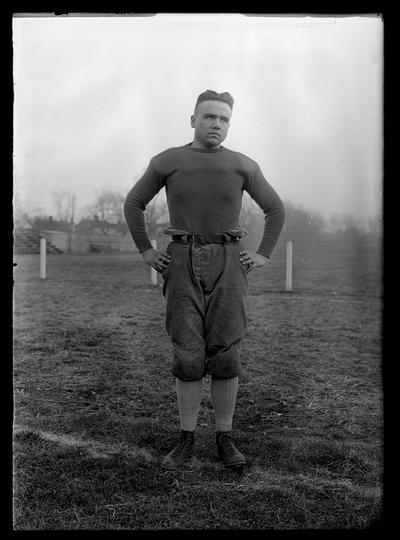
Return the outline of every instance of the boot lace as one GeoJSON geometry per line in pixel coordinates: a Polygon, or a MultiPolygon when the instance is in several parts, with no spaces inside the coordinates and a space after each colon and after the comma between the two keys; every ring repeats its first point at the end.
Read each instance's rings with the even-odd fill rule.
{"type": "Polygon", "coordinates": [[[187,434],[182,434],[182,437],[180,441],[177,445],[173,450],[172,452],[172,456],[175,457],[182,454],[182,453],[185,454],[189,452],[193,444],[193,436],[189,433],[187,434]]]}
{"type": "Polygon", "coordinates": [[[219,437],[218,442],[219,445],[222,451],[223,451],[225,455],[231,455],[235,454],[236,449],[229,435],[224,434],[219,437]]]}

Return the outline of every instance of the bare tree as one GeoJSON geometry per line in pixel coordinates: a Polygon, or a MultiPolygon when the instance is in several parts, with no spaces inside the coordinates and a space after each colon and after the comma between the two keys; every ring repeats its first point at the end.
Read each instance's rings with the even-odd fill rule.
{"type": "Polygon", "coordinates": [[[314,241],[321,239],[324,233],[326,226],[325,222],[322,216],[312,211],[289,202],[285,202],[286,214],[286,219],[281,238],[284,240],[314,241]]]}
{"type": "Polygon", "coordinates": [[[85,213],[92,216],[97,215],[100,220],[109,222],[110,223],[117,223],[123,220],[123,204],[125,199],[124,195],[117,191],[109,190],[103,190],[99,193],[97,193],[97,197],[94,205],[88,206],[85,209],[85,213]]]}
{"type": "Polygon", "coordinates": [[[27,211],[21,208],[16,207],[18,208],[14,208],[13,217],[14,226],[16,229],[23,228],[30,228],[34,226],[35,222],[39,219],[44,219],[43,213],[42,213],[40,208],[31,211],[27,211]]]}
{"type": "Polygon", "coordinates": [[[56,210],[56,218],[60,221],[65,221],[73,224],[75,215],[76,205],[76,195],[72,191],[66,190],[59,190],[52,193],[56,210]]]}
{"type": "Polygon", "coordinates": [[[328,224],[330,237],[335,240],[344,241],[357,241],[361,239],[366,232],[363,226],[362,221],[355,216],[348,214],[338,214],[330,217],[328,224]]]}
{"type": "Polygon", "coordinates": [[[376,215],[377,216],[369,217],[367,220],[366,226],[367,234],[370,238],[371,239],[377,241],[381,241],[382,239],[383,227],[382,219],[381,217],[376,215]]]}
{"type": "Polygon", "coordinates": [[[34,224],[37,219],[43,216],[43,210],[39,207],[34,208],[28,204],[16,189],[13,194],[13,222],[15,228],[31,228],[34,224]]]}

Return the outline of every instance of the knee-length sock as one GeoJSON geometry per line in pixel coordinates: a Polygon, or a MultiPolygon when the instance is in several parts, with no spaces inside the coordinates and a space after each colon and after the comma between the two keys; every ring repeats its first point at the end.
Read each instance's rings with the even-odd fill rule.
{"type": "Polygon", "coordinates": [[[190,431],[194,431],[196,427],[197,419],[203,392],[203,379],[194,381],[183,381],[177,378],[176,379],[176,389],[179,409],[181,430],[190,431]]]}
{"type": "Polygon", "coordinates": [[[232,377],[234,378],[222,379],[212,378],[211,383],[211,396],[214,409],[216,427],[216,431],[230,431],[232,427],[233,418],[238,388],[238,377],[232,377]]]}

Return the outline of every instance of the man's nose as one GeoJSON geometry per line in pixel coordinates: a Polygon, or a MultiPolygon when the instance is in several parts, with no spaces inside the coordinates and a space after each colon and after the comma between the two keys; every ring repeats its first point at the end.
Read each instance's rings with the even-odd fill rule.
{"type": "Polygon", "coordinates": [[[221,121],[218,119],[214,119],[212,125],[212,127],[216,129],[220,129],[221,127],[221,121]]]}

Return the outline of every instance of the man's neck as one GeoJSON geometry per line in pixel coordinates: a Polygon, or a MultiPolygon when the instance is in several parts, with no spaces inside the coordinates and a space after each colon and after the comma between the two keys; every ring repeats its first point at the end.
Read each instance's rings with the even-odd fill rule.
{"type": "Polygon", "coordinates": [[[197,148],[205,150],[215,150],[220,148],[221,146],[220,144],[209,146],[207,146],[203,145],[194,139],[191,145],[193,148],[197,148]]]}

